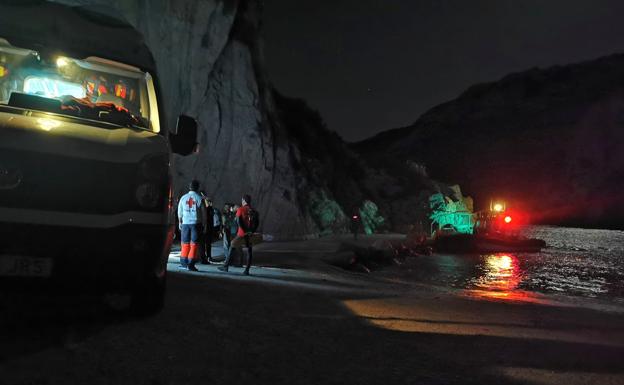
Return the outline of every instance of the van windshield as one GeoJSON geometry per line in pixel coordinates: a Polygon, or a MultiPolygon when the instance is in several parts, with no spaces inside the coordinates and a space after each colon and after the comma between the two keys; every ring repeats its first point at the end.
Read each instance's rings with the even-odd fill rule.
{"type": "Polygon", "coordinates": [[[78,59],[62,56],[46,56],[32,50],[18,48],[7,44],[5,40],[0,39],[0,105],[54,113],[104,122],[126,127],[135,127],[158,131],[158,127],[153,127],[150,121],[150,110],[149,75],[133,67],[99,58],[78,59]]]}

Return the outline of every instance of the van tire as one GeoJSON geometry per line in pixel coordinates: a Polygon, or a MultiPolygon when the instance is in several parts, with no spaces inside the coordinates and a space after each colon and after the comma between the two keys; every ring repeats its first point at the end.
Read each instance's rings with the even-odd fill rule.
{"type": "Polygon", "coordinates": [[[146,317],[158,314],[164,307],[166,288],[166,275],[160,278],[156,277],[147,277],[143,279],[133,291],[131,294],[130,311],[131,314],[138,317],[146,317]]]}

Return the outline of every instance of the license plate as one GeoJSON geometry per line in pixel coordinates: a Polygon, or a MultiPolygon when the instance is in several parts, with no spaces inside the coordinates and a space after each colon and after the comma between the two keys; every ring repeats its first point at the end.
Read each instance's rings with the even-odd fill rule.
{"type": "Polygon", "coordinates": [[[52,269],[52,258],[41,258],[25,256],[3,255],[0,258],[0,276],[29,277],[47,277],[51,275],[52,269]]]}

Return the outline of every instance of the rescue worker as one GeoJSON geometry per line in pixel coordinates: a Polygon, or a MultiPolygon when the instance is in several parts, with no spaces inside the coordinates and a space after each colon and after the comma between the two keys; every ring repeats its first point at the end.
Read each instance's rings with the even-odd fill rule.
{"type": "Polygon", "coordinates": [[[199,182],[196,180],[192,180],[189,186],[189,192],[181,197],[178,206],[179,227],[181,234],[181,245],[180,264],[181,268],[187,268],[191,271],[198,271],[195,266],[197,258],[197,252],[201,236],[206,230],[206,210],[201,197],[197,192],[199,188],[199,182]]]}
{"type": "MultiPolygon", "coordinates": [[[[236,239],[231,242],[234,242],[240,239],[247,248],[247,265],[243,273],[245,275],[249,275],[253,254],[251,236],[256,231],[259,224],[259,216],[257,211],[251,207],[251,195],[245,194],[241,201],[242,205],[236,212],[236,220],[238,227],[236,239]]],[[[219,270],[227,272],[230,264],[230,258],[225,260],[224,265],[219,267],[219,270]]]]}

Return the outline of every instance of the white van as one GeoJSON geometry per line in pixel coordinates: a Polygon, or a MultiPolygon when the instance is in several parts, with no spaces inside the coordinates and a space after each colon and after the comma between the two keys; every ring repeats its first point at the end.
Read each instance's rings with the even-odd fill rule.
{"type": "Polygon", "coordinates": [[[171,179],[171,151],[187,156],[194,151],[198,126],[192,118],[180,116],[175,136],[168,131],[157,80],[155,63],[139,32],[124,22],[81,8],[43,2],[0,4],[0,287],[4,290],[14,288],[58,289],[79,292],[94,290],[98,292],[129,291],[132,296],[132,309],[144,314],[156,312],[162,307],[165,292],[166,264],[173,236],[174,224],[171,179]]]}

